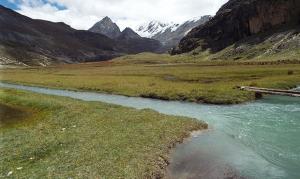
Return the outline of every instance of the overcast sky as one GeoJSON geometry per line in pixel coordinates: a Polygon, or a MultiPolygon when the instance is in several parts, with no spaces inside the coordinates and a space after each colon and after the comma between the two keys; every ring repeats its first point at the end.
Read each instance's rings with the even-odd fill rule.
{"type": "Polygon", "coordinates": [[[168,22],[172,21],[176,23],[180,23],[189,19],[205,15],[214,15],[219,8],[229,0],[0,0],[1,4],[14,9],[20,13],[32,18],[48,20],[56,22],[64,22],[77,29],[83,29],[85,30],[89,28],[96,22],[102,19],[103,17],[108,16],[119,25],[121,29],[122,29],[128,26],[134,29],[139,25],[154,20],[158,20],[164,22],[168,22]]]}

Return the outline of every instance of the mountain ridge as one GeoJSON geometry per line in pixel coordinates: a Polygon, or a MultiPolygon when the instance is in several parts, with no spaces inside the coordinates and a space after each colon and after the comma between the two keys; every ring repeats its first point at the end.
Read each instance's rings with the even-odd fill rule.
{"type": "Polygon", "coordinates": [[[136,30],[139,35],[144,37],[151,38],[157,34],[163,33],[164,32],[168,29],[176,30],[177,28],[180,24],[174,23],[172,22],[166,23],[154,20],[153,20],[149,22],[139,26],[136,30]]]}
{"type": "Polygon", "coordinates": [[[106,17],[101,20],[94,25],[89,31],[92,29],[93,32],[101,34],[102,34],[103,31],[103,35],[108,34],[113,37],[114,40],[124,45],[123,46],[123,47],[129,49],[125,52],[130,53],[151,52],[161,53],[162,46],[160,42],[158,40],[142,37],[138,34],[132,29],[128,27],[126,27],[121,33],[120,29],[117,24],[113,22],[110,18],[106,16],[106,17]],[[114,34],[113,36],[111,35],[114,34]]]}
{"type": "MultiPolygon", "coordinates": [[[[75,63],[79,62],[109,59],[123,54],[120,47],[114,41],[103,35],[97,34],[90,32],[80,30],[76,30],[63,23],[57,23],[41,20],[31,19],[3,6],[0,6],[0,55],[11,61],[16,63],[20,62],[29,65],[47,65],[55,63],[75,63]]],[[[3,59],[1,63],[5,63],[3,59]]]]}
{"type": "Polygon", "coordinates": [[[0,6],[0,65],[14,64],[47,66],[52,64],[65,63],[75,63],[108,60],[126,54],[134,54],[144,52],[156,52],[161,47],[159,42],[151,39],[119,40],[113,39],[101,34],[83,30],[78,30],[74,29],[62,22],[56,23],[48,21],[29,18],[1,5],[0,6]]]}

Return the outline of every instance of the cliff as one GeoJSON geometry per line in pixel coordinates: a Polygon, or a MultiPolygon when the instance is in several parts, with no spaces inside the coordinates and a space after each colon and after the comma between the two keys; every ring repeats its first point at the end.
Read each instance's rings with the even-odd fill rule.
{"type": "Polygon", "coordinates": [[[173,49],[172,54],[177,54],[189,52],[195,49],[205,50],[209,49],[213,52],[217,52],[241,40],[255,35],[272,31],[276,29],[298,26],[300,23],[300,0],[230,0],[229,2],[222,6],[215,16],[210,21],[205,24],[195,28],[186,36],[182,39],[177,48],[173,49]]]}

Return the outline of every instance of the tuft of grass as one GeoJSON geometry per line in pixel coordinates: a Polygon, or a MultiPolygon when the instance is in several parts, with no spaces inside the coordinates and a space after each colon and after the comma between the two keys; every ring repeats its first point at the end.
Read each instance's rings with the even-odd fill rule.
{"type": "Polygon", "coordinates": [[[290,70],[288,71],[288,75],[293,75],[294,73],[294,71],[290,70]]]}
{"type": "Polygon", "coordinates": [[[4,109],[3,105],[9,106],[9,112],[23,110],[31,115],[22,116],[23,120],[13,120],[16,116],[9,117],[16,123],[12,126],[0,125],[1,136],[0,151],[0,160],[1,164],[0,173],[1,178],[8,176],[16,178],[113,178],[154,178],[163,176],[168,159],[168,155],[170,148],[185,137],[189,135],[190,131],[207,128],[207,125],[199,121],[187,118],[163,115],[151,110],[140,110],[102,103],[94,102],[85,102],[62,97],[44,95],[21,91],[0,89],[0,110],[4,109]]]}

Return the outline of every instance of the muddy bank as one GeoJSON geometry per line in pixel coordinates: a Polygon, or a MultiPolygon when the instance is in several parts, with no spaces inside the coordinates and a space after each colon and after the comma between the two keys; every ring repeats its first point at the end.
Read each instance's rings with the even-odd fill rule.
{"type": "Polygon", "coordinates": [[[206,148],[196,147],[194,145],[195,140],[199,140],[196,138],[201,138],[201,135],[210,135],[210,133],[214,131],[210,130],[206,130],[204,131],[199,131],[192,133],[190,138],[185,139],[183,143],[177,145],[171,153],[170,157],[171,157],[170,163],[167,168],[166,178],[171,179],[183,179],[181,178],[196,179],[204,178],[207,179],[223,179],[227,178],[234,179],[243,179],[246,177],[241,176],[241,174],[231,166],[219,159],[219,157],[212,155],[211,151],[206,148]]]}
{"type": "Polygon", "coordinates": [[[16,124],[26,119],[30,115],[29,112],[25,111],[25,110],[3,104],[0,103],[0,127],[5,127],[16,124]]]}
{"type": "Polygon", "coordinates": [[[165,156],[161,156],[155,161],[157,168],[151,176],[147,176],[147,178],[166,179],[172,178],[170,174],[168,169],[171,164],[171,159],[173,151],[177,148],[178,145],[181,145],[185,143],[185,141],[189,140],[193,135],[201,133],[204,131],[208,130],[208,124],[203,122],[199,122],[198,125],[190,129],[184,134],[177,140],[173,141],[169,146],[169,150],[166,154],[165,156]]]}

